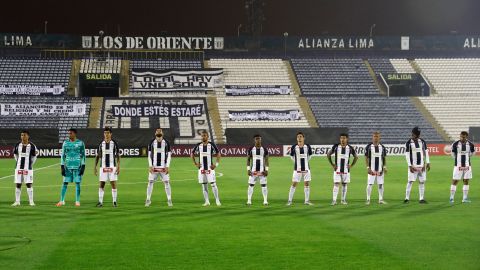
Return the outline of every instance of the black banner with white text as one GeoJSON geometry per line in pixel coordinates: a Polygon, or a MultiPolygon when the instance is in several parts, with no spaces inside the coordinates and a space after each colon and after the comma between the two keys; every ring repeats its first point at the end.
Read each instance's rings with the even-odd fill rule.
{"type": "Polygon", "coordinates": [[[202,90],[223,87],[223,69],[170,69],[166,70],[146,69],[132,69],[132,91],[164,91],[169,92],[173,91],[196,90],[202,90]]]}
{"type": "Polygon", "coordinates": [[[260,110],[238,111],[229,111],[229,119],[233,121],[256,121],[260,120],[279,121],[291,121],[300,119],[300,114],[299,110],[260,110]]]}

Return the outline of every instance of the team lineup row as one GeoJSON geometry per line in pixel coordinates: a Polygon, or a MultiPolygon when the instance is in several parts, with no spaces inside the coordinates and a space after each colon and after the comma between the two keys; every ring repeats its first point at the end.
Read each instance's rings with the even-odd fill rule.
{"type": "MultiPolygon", "coordinates": [[[[75,205],[80,207],[80,196],[82,177],[85,170],[85,144],[77,138],[77,130],[69,129],[69,138],[62,144],[61,163],[61,174],[63,178],[60,201],[55,205],[59,207],[65,205],[65,197],[69,183],[76,183],[75,205]]],[[[99,177],[99,199],[96,207],[103,207],[104,190],[106,182],[111,182],[113,206],[117,208],[117,182],[120,171],[120,159],[119,148],[116,141],[112,139],[112,128],[104,128],[104,140],[99,144],[93,173],[99,177]],[[100,162],[100,170],[96,169],[100,162]]],[[[148,154],[149,170],[145,206],[150,206],[154,184],[160,179],[164,185],[168,206],[173,206],[171,192],[169,169],[172,156],[169,142],[164,138],[162,128],[156,128],[155,137],[148,146],[148,154]]],[[[219,165],[221,155],[216,145],[209,141],[209,135],[205,130],[201,135],[202,139],[193,149],[191,156],[193,163],[198,169],[198,181],[201,185],[204,198],[204,206],[210,206],[208,185],[210,185],[217,206],[221,205],[216,179],[215,170],[219,165]]],[[[338,194],[341,188],[341,204],[348,204],[346,199],[351,167],[356,165],[358,158],[356,151],[348,142],[348,134],[340,134],[338,143],[334,144],[327,154],[327,158],[333,169],[333,192],[331,205],[336,205],[338,194]]],[[[420,130],[416,126],[412,131],[412,135],[406,144],[406,159],[409,170],[404,203],[409,203],[411,190],[414,182],[419,180],[419,203],[425,203],[425,184],[430,166],[427,144],[420,136],[420,130]]],[[[16,185],[14,206],[20,206],[21,189],[22,183],[26,183],[30,206],[34,206],[33,193],[33,166],[36,160],[36,146],[30,142],[29,131],[21,131],[21,141],[13,148],[16,162],[14,180],[16,185]]],[[[269,168],[268,149],[262,146],[262,135],[254,135],[254,145],[248,151],[246,168],[248,175],[247,205],[251,205],[254,188],[257,181],[261,186],[264,205],[268,205],[268,197],[267,180],[269,168]]],[[[468,203],[469,180],[473,177],[470,159],[475,152],[475,147],[468,139],[468,133],[464,131],[460,135],[460,139],[452,144],[452,154],[454,165],[450,196],[450,203],[453,203],[458,182],[463,180],[463,203],[468,203]]],[[[310,185],[311,177],[309,161],[313,154],[311,146],[305,143],[305,135],[299,131],[296,136],[297,143],[290,148],[290,156],[294,164],[292,180],[286,205],[291,206],[297,185],[304,180],[305,205],[313,205],[310,201],[310,185]]],[[[365,159],[368,175],[368,182],[366,190],[366,204],[370,204],[372,189],[374,184],[378,184],[379,204],[383,204],[384,177],[387,172],[386,160],[387,150],[380,140],[381,134],[375,131],[372,136],[372,142],[366,146],[365,159]]]]}

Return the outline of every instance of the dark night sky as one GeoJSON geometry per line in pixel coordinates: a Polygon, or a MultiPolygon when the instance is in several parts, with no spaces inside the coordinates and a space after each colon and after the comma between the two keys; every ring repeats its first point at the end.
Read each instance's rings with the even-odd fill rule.
{"type": "MultiPolygon", "coordinates": [[[[30,32],[38,33],[43,31],[43,21],[48,20],[48,33],[95,34],[102,28],[108,34],[115,35],[119,24],[122,35],[154,35],[166,30],[171,35],[214,35],[231,36],[235,35],[238,24],[245,24],[244,0],[208,0],[174,1],[156,0],[116,1],[86,0],[80,1],[58,0],[47,0],[43,1],[8,1],[8,8],[4,1],[0,17],[0,32],[30,32]]],[[[375,35],[399,35],[403,34],[414,35],[447,34],[452,30],[457,30],[459,34],[480,34],[480,1],[475,0],[266,0],[265,12],[267,20],[264,24],[264,35],[280,35],[286,31],[293,35],[311,35],[325,33],[343,35],[368,35],[370,25],[376,24],[375,35]]]]}

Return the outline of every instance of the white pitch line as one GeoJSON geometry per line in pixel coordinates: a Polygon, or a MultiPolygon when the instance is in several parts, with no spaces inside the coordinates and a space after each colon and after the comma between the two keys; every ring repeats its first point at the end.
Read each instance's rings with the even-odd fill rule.
{"type": "MultiPolygon", "coordinates": [[[[56,164],[49,165],[47,166],[34,169],[34,171],[40,170],[48,168],[55,166],[60,165],[60,163],[56,163],[56,164]]],[[[0,177],[0,180],[4,179],[15,176],[12,174],[13,175],[3,176],[5,177],[0,177]]]]}

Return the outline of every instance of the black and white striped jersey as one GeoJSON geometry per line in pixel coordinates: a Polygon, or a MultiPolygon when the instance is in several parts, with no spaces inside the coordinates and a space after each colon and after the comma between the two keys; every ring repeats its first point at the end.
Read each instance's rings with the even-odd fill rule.
{"type": "Polygon", "coordinates": [[[405,155],[407,160],[408,166],[421,167],[423,167],[425,163],[429,163],[429,157],[427,145],[426,143],[423,139],[419,138],[418,140],[409,139],[406,144],[406,150],[405,155]]]}
{"type": "Polygon", "coordinates": [[[14,150],[14,155],[16,162],[16,170],[32,170],[34,164],[36,160],[36,154],[37,148],[33,143],[29,142],[28,144],[24,144],[20,142],[15,145],[14,150]]]}
{"type": "Polygon", "coordinates": [[[210,168],[213,163],[213,156],[220,152],[218,148],[214,143],[209,141],[205,144],[201,143],[199,143],[193,148],[193,152],[195,155],[199,155],[200,170],[201,169],[206,170],[210,170],[210,168]]]}
{"type": "Polygon", "coordinates": [[[348,144],[344,146],[343,146],[339,144],[334,144],[331,149],[331,153],[335,155],[335,159],[334,163],[336,166],[336,172],[339,173],[349,173],[349,169],[348,167],[350,159],[350,155],[356,157],[356,152],[352,146],[348,144]]]}
{"type": "Polygon", "coordinates": [[[249,149],[248,154],[248,155],[251,159],[250,164],[252,173],[253,172],[264,172],[265,170],[265,161],[268,156],[268,152],[267,148],[263,147],[258,147],[254,146],[249,149]]]}
{"type": "Polygon", "coordinates": [[[290,150],[290,155],[292,159],[294,162],[294,170],[298,172],[305,172],[310,170],[309,165],[309,161],[313,153],[311,146],[309,144],[305,144],[302,146],[297,145],[299,144],[293,144],[290,150]]]}
{"type": "Polygon", "coordinates": [[[171,150],[169,142],[167,140],[163,139],[160,141],[156,140],[158,139],[153,139],[149,145],[148,148],[148,156],[149,166],[152,167],[162,168],[166,168],[170,166],[171,156],[171,150]]]}
{"type": "Polygon", "coordinates": [[[97,156],[101,158],[101,168],[113,168],[117,166],[117,158],[119,155],[119,148],[117,142],[113,140],[108,141],[110,142],[103,141],[99,144],[98,149],[97,156]]]}
{"type": "Polygon", "coordinates": [[[382,172],[384,166],[383,161],[386,156],[387,156],[387,152],[386,147],[382,144],[374,145],[372,142],[365,147],[365,155],[369,160],[369,166],[372,171],[377,172],[382,172]]]}
{"type": "Polygon", "coordinates": [[[475,153],[475,147],[473,143],[469,141],[467,141],[464,143],[458,140],[452,144],[451,150],[452,150],[451,154],[454,159],[454,166],[457,167],[467,167],[471,165],[470,161],[470,157],[475,153]]]}

